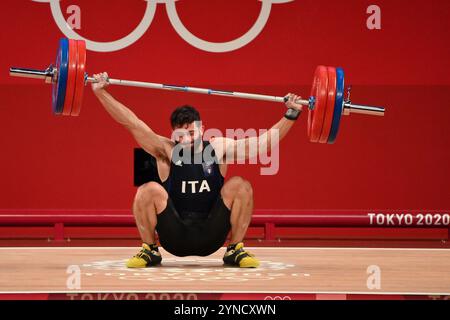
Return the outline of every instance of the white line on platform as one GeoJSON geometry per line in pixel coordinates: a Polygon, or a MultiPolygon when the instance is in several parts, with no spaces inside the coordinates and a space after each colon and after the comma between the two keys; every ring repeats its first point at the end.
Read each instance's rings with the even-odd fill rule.
{"type": "Polygon", "coordinates": [[[98,291],[92,290],[81,291],[79,290],[75,291],[0,291],[0,294],[74,294],[95,293],[99,294],[104,293],[125,293],[129,294],[134,293],[171,293],[214,294],[265,294],[269,295],[276,294],[324,294],[357,295],[424,295],[431,296],[450,295],[450,292],[443,293],[409,292],[358,292],[350,291],[346,292],[338,291],[317,291],[313,292],[309,291],[286,291],[282,292],[260,291],[215,291],[193,290],[189,291],[183,290],[157,290],[153,291],[137,290],[112,290],[108,291],[102,290],[98,291]]]}
{"type": "MultiPolygon", "coordinates": [[[[245,247],[248,249],[254,250],[265,249],[288,250],[300,249],[303,250],[367,250],[396,251],[449,251],[450,253],[450,248],[384,248],[348,247],[245,247]]],[[[54,247],[48,246],[50,247],[0,247],[0,250],[21,250],[25,249],[42,250],[63,250],[67,249],[74,250],[100,250],[98,249],[107,250],[130,249],[140,248],[139,246],[133,247],[69,247],[71,246],[63,247],[54,247]]],[[[223,250],[226,247],[222,247],[223,250]]]]}

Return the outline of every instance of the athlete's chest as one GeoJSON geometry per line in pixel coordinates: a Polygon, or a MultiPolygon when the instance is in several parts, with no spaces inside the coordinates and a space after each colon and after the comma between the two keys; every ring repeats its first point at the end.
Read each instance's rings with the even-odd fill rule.
{"type": "Polygon", "coordinates": [[[170,179],[171,189],[176,192],[182,194],[198,194],[214,192],[218,189],[220,189],[223,184],[223,179],[218,165],[214,163],[188,164],[180,162],[176,162],[171,165],[170,179]]]}

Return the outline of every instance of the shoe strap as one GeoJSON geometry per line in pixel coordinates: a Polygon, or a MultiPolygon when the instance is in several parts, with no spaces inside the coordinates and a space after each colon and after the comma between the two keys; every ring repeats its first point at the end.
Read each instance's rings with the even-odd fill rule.
{"type": "Polygon", "coordinates": [[[154,254],[156,253],[159,253],[156,246],[156,251],[155,248],[151,248],[151,250],[149,250],[143,247],[140,252],[136,255],[137,257],[142,258],[148,263],[150,264],[153,261],[152,256],[156,256],[158,254],[154,254]],[[155,253],[153,253],[154,251],[155,253]]]}
{"type": "Polygon", "coordinates": [[[148,254],[143,250],[137,254],[137,257],[144,259],[149,265],[152,261],[151,255],[148,254]]]}
{"type": "Polygon", "coordinates": [[[240,249],[235,251],[234,254],[236,254],[235,258],[234,259],[237,264],[239,264],[241,260],[247,257],[252,257],[253,255],[246,251],[242,248],[240,249]]]}

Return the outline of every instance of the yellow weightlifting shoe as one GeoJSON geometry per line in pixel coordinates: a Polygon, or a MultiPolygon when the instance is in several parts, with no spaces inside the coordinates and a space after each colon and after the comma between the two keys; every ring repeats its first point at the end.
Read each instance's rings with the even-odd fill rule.
{"type": "Polygon", "coordinates": [[[259,266],[259,262],[253,255],[243,249],[244,245],[241,241],[241,243],[236,244],[233,249],[233,246],[229,246],[223,258],[224,264],[232,266],[237,266],[241,268],[255,268],[259,266]]]}
{"type": "Polygon", "coordinates": [[[136,255],[127,261],[126,266],[129,268],[145,268],[151,266],[155,266],[161,263],[162,259],[161,255],[156,244],[149,245],[143,242],[141,251],[136,255]]]}

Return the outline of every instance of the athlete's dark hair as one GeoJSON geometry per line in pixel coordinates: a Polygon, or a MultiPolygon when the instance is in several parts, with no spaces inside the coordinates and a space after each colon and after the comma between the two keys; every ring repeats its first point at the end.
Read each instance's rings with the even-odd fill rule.
{"type": "Polygon", "coordinates": [[[195,121],[200,121],[200,115],[198,111],[192,106],[188,105],[184,105],[175,109],[172,114],[170,118],[172,129],[176,128],[181,127],[186,124],[189,124],[195,121]]]}

